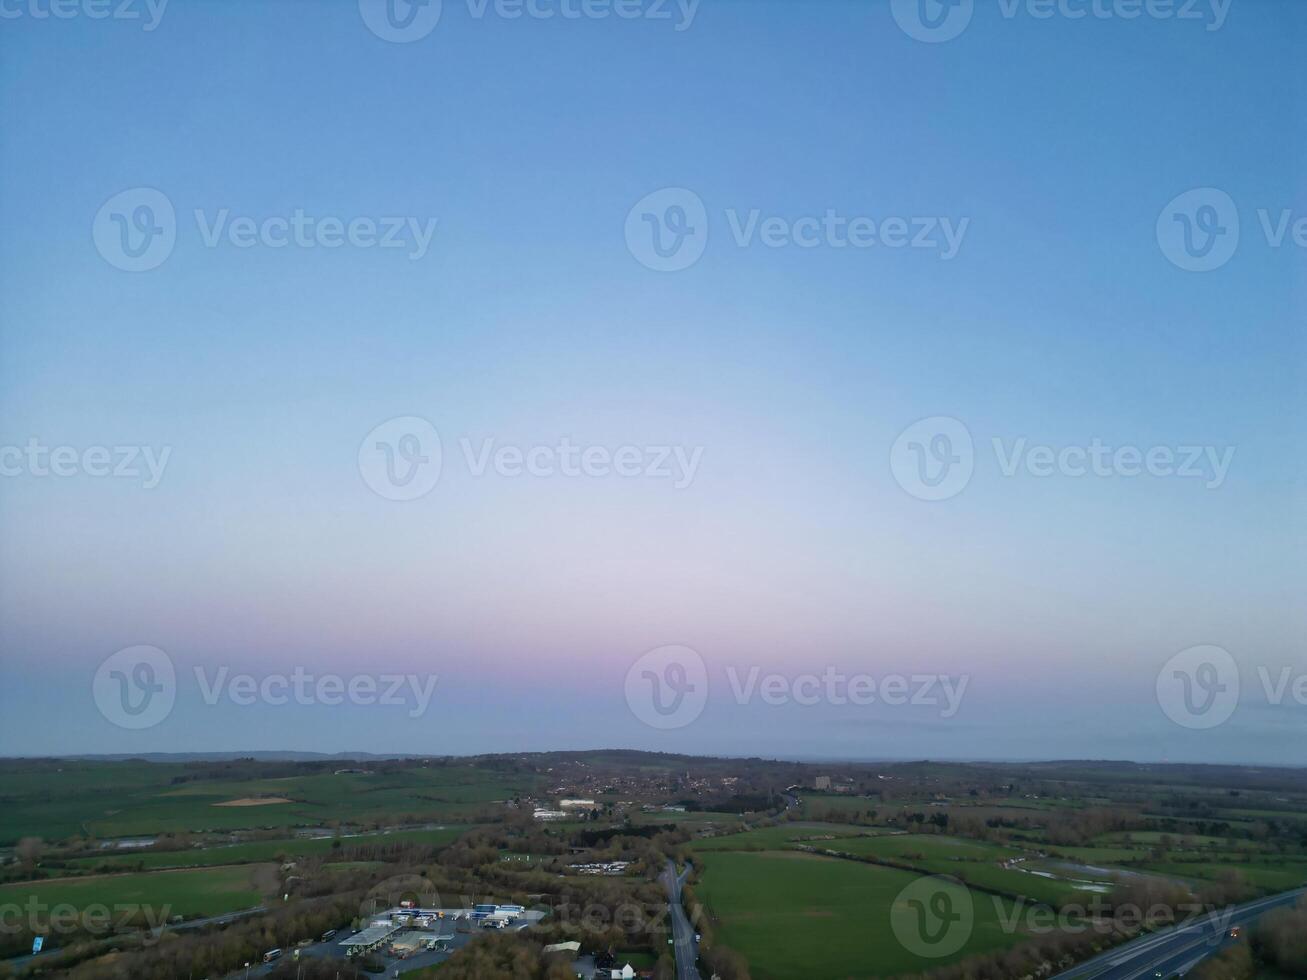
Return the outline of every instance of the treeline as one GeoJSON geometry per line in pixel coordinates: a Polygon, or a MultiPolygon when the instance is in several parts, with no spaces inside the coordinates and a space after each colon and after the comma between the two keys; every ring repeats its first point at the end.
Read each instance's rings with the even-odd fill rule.
{"type": "Polygon", "coordinates": [[[905,975],[898,980],[1016,980],[1020,978],[1049,977],[1113,945],[1107,937],[1089,932],[1079,934],[1051,933],[1007,950],[972,956],[952,964],[938,968],[927,973],[905,975]]]}
{"type": "Polygon", "coordinates": [[[1287,977],[1307,977],[1307,903],[1301,900],[1295,907],[1275,910],[1264,915],[1253,928],[1248,939],[1229,947],[1205,961],[1189,975],[1193,980],[1253,980],[1270,972],[1287,977]]]}
{"type": "Polygon", "coordinates": [[[356,914],[363,894],[359,892],[319,900],[300,902],[260,917],[230,924],[213,932],[189,934],[166,931],[151,945],[144,944],[139,936],[130,948],[103,956],[101,950],[72,948],[65,955],[42,959],[11,974],[17,978],[56,975],[73,980],[176,980],[180,977],[221,977],[238,969],[258,954],[253,951],[293,947],[298,941],[349,925],[356,914]]]}

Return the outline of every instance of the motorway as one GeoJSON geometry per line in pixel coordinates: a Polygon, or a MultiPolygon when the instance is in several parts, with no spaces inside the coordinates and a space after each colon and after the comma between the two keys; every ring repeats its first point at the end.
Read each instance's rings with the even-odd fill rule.
{"type": "Polygon", "coordinates": [[[1246,927],[1267,911],[1292,905],[1307,892],[1305,888],[1291,891],[1231,908],[1217,910],[1195,922],[1145,936],[1110,950],[1056,976],[1052,980],[1133,980],[1144,978],[1184,976],[1200,962],[1234,941],[1228,935],[1232,926],[1246,927]]]}
{"type": "Polygon", "coordinates": [[[689,865],[678,876],[673,863],[669,860],[665,871],[660,877],[668,894],[673,935],[673,950],[678,980],[701,980],[696,964],[697,958],[697,945],[694,932],[682,905],[682,886],[691,869],[689,865]]]}

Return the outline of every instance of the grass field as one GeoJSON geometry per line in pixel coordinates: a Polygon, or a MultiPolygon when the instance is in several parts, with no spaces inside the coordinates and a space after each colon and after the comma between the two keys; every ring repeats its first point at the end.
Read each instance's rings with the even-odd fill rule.
{"type": "Polygon", "coordinates": [[[971,884],[1055,905],[1072,900],[1084,900],[1089,893],[1080,880],[1088,876],[1040,865],[1038,875],[1015,867],[1003,867],[1001,862],[1025,854],[1021,849],[951,836],[891,833],[882,829],[835,824],[793,823],[693,842],[692,847],[697,852],[779,850],[796,850],[806,846],[909,866],[928,874],[954,875],[971,884]]]}
{"type": "Polygon", "coordinates": [[[0,773],[0,844],[11,844],[23,836],[39,836],[51,841],[81,834],[109,838],[183,831],[218,832],[243,829],[324,826],[336,820],[348,824],[405,822],[404,817],[455,822],[468,819],[486,805],[531,791],[536,780],[525,777],[517,779],[469,766],[414,767],[392,772],[319,773],[288,778],[229,781],[198,779],[177,785],[173,781],[190,773],[186,766],[122,762],[67,762],[54,769],[8,765],[0,773]],[[291,802],[257,806],[222,806],[218,804],[249,798],[282,798],[291,802]]]}
{"type": "Polygon", "coordinates": [[[391,843],[427,843],[440,847],[447,846],[470,828],[461,825],[424,830],[403,831],[342,837],[337,848],[335,839],[315,838],[291,838],[168,852],[111,853],[91,858],[79,858],[69,863],[75,866],[101,868],[140,868],[144,870],[167,868],[203,867],[232,864],[271,861],[282,855],[290,857],[328,857],[354,848],[391,843]]]}
{"type": "Polygon", "coordinates": [[[1223,870],[1231,870],[1241,874],[1254,885],[1267,891],[1284,891],[1307,883],[1307,863],[1300,861],[1296,863],[1289,862],[1230,863],[1226,864],[1211,862],[1168,862],[1150,863],[1143,865],[1143,869],[1180,878],[1212,880],[1223,870]]]}
{"type": "MultiPolygon", "coordinates": [[[[897,939],[891,925],[891,911],[900,891],[920,876],[896,869],[790,852],[733,852],[705,853],[703,875],[696,895],[717,916],[716,939],[746,955],[756,980],[802,977],[806,980],[840,980],[891,975],[927,969],[979,952],[1002,948],[1020,941],[1020,933],[1005,933],[1000,926],[998,899],[978,895],[972,904],[976,918],[969,940],[955,955],[927,960],[907,950],[897,939]]],[[[969,900],[965,889],[957,888],[958,902],[969,900]]]]}
{"type": "Polygon", "coordinates": [[[81,910],[94,906],[107,906],[112,909],[138,905],[147,907],[165,921],[172,916],[213,916],[261,905],[263,896],[257,882],[276,866],[267,865],[247,866],[90,877],[21,883],[0,887],[0,906],[12,903],[26,906],[32,898],[44,908],[66,905],[81,910]]]}
{"type": "Polygon", "coordinates": [[[846,825],[796,822],[697,840],[690,845],[695,851],[756,850],[784,849],[795,843],[807,843],[813,846],[834,845],[832,841],[826,841],[819,838],[847,838],[876,832],[870,828],[853,827],[846,825]]]}
{"type": "Polygon", "coordinates": [[[897,835],[837,841],[827,846],[833,850],[910,865],[926,873],[954,875],[970,884],[1027,897],[1032,900],[1056,905],[1073,899],[1086,897],[1086,891],[1079,887],[1072,874],[1049,877],[1054,872],[1041,868],[1044,874],[1034,874],[1016,867],[1002,867],[1002,861],[1023,855],[1018,849],[978,841],[937,835],[897,835]]]}

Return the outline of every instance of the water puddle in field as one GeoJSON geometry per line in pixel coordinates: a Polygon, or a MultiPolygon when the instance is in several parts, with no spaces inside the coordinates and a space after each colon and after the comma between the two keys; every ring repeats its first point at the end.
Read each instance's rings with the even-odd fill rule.
{"type": "Polygon", "coordinates": [[[1077,890],[1101,893],[1108,893],[1114,888],[1114,883],[1111,879],[1120,874],[1128,874],[1110,869],[1095,868],[1068,862],[1047,862],[1048,866],[1080,874],[1091,874],[1097,876],[1105,876],[1110,880],[1104,881],[1101,877],[1091,878],[1072,877],[1052,871],[1026,867],[1016,864],[1011,866],[1016,870],[1050,880],[1063,881],[1074,886],[1077,890]]]}

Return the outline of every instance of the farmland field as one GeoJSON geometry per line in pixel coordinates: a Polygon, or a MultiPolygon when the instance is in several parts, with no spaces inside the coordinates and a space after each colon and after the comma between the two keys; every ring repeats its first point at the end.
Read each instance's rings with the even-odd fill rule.
{"type": "Polygon", "coordinates": [[[707,854],[697,896],[717,916],[716,933],[721,942],[743,953],[750,961],[753,976],[759,980],[802,977],[806,980],[830,980],[895,975],[939,965],[978,952],[1003,948],[1021,941],[1021,935],[1001,930],[999,912],[1003,900],[975,896],[975,926],[965,946],[952,956],[927,961],[906,950],[897,940],[891,926],[891,910],[900,891],[919,877],[912,872],[798,853],[717,852],[707,854]]]}
{"type": "Polygon", "coordinates": [[[861,827],[833,824],[793,823],[697,841],[692,846],[697,852],[820,849],[918,869],[923,873],[953,875],[973,885],[1056,905],[1070,900],[1087,898],[1090,883],[1094,890],[1104,890],[1106,879],[1042,864],[1028,868],[1023,862],[1006,868],[1002,862],[1033,855],[1014,847],[942,835],[894,833],[883,828],[861,827]]]}
{"type": "Polygon", "coordinates": [[[984,842],[943,836],[901,835],[843,840],[827,845],[830,849],[911,866],[927,873],[953,875],[972,885],[1022,895],[1032,900],[1056,905],[1085,894],[1069,876],[1052,877],[1052,872],[1032,873],[1019,865],[1004,867],[1001,862],[1023,855],[1020,850],[984,842]]]}
{"type": "Polygon", "coordinates": [[[82,911],[89,906],[118,907],[140,905],[173,916],[213,916],[257,906],[264,899],[258,882],[276,867],[272,865],[247,865],[236,867],[72,878],[0,886],[0,904],[15,903],[21,906],[33,899],[47,907],[67,905],[82,911]]]}
{"type": "Polygon", "coordinates": [[[334,838],[290,838],[176,851],[147,851],[140,853],[114,853],[96,857],[76,859],[69,864],[79,867],[93,867],[98,869],[137,868],[144,870],[167,868],[203,867],[273,860],[283,854],[289,857],[328,857],[351,848],[392,843],[424,843],[441,846],[451,843],[467,830],[467,826],[451,826],[426,830],[415,830],[334,838]]]}
{"type": "Polygon", "coordinates": [[[868,828],[852,827],[846,825],[796,822],[737,833],[702,839],[691,845],[696,850],[708,851],[785,849],[796,843],[805,843],[815,846],[834,846],[834,842],[820,839],[825,837],[842,839],[870,834],[885,833],[868,828]]]}
{"type": "Polygon", "coordinates": [[[467,820],[489,805],[530,790],[535,781],[464,766],[409,767],[399,771],[319,773],[281,778],[230,780],[197,778],[189,767],[126,762],[66,762],[57,768],[11,765],[0,774],[0,844],[11,844],[27,834],[57,839],[80,835],[108,838],[175,832],[219,832],[242,829],[324,826],[333,822],[386,824],[467,820]],[[268,805],[225,806],[221,804],[262,798],[290,800],[268,805]]]}
{"type": "Polygon", "coordinates": [[[1210,862],[1168,862],[1150,863],[1142,866],[1147,870],[1179,878],[1196,879],[1214,879],[1222,871],[1233,871],[1239,873],[1255,886],[1266,891],[1284,891],[1307,883],[1307,862],[1293,863],[1288,862],[1236,863],[1225,864],[1210,862]]]}

